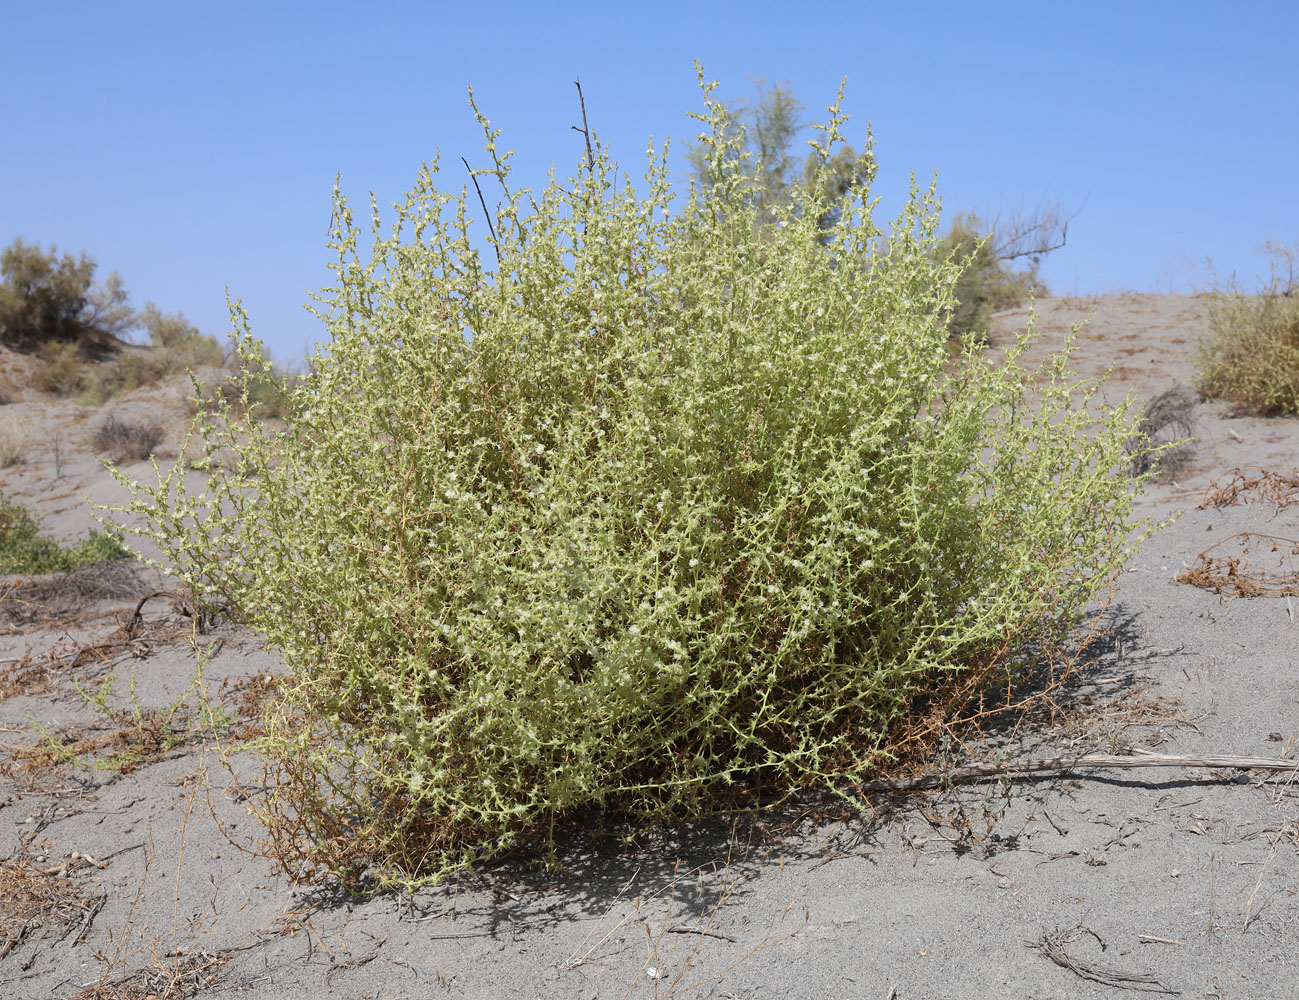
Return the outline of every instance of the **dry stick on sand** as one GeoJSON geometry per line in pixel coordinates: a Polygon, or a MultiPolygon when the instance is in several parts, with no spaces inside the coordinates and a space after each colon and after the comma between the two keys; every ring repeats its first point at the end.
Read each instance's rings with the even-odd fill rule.
{"type": "Polygon", "coordinates": [[[1093,931],[1079,923],[1069,928],[1047,932],[1037,941],[1028,943],[1056,964],[1073,972],[1082,978],[1116,988],[1172,994],[1181,992],[1163,984],[1153,975],[1146,973],[1131,973],[1105,967],[1085,964],[1074,959],[1067,953],[1066,946],[1084,933],[1092,935],[1104,949],[1106,943],[1093,931]]]}
{"type": "Polygon", "coordinates": [[[876,780],[859,785],[860,792],[917,790],[933,788],[995,776],[1035,773],[1053,771],[1069,773],[1085,769],[1163,767],[1198,767],[1216,769],[1299,771],[1299,760],[1290,760],[1229,755],[1199,756],[1165,755],[1139,751],[1136,755],[1120,756],[1098,754],[1013,761],[1000,764],[970,765],[935,774],[929,774],[907,779],[876,780]]]}

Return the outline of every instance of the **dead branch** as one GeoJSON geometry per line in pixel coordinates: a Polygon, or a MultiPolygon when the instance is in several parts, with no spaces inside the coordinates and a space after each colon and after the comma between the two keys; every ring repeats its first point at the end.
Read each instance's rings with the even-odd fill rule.
{"type": "Polygon", "coordinates": [[[595,164],[592,146],[591,134],[589,128],[580,79],[574,81],[578,94],[582,114],[583,124],[581,128],[575,125],[570,127],[583,135],[585,139],[589,170],[592,176],[594,175],[595,164]]]}
{"type": "Polygon", "coordinates": [[[1065,217],[1057,202],[1048,200],[1038,204],[1032,211],[1019,210],[1004,218],[999,214],[990,221],[992,254],[999,261],[1004,262],[1026,257],[1041,257],[1066,245],[1068,227],[1081,209],[1065,217]]]}
{"type": "Polygon", "coordinates": [[[942,787],[989,777],[1037,773],[1054,771],[1067,774],[1090,769],[1161,767],[1193,767],[1219,769],[1299,771],[1299,760],[1292,760],[1226,755],[1199,756],[1191,755],[1168,755],[1140,752],[1135,755],[1118,756],[1099,754],[1011,761],[999,764],[976,764],[906,779],[881,779],[860,785],[860,792],[905,791],[942,787]]]}
{"type": "Polygon", "coordinates": [[[487,223],[498,262],[501,263],[501,255],[497,238],[489,211],[477,180],[477,176],[464,157],[461,158],[475,186],[487,223]]]}
{"type": "Polygon", "coordinates": [[[1165,985],[1153,975],[1148,973],[1132,973],[1096,965],[1085,964],[1071,957],[1065,947],[1084,933],[1093,936],[1104,950],[1105,942],[1093,931],[1079,923],[1069,928],[1045,932],[1039,940],[1029,944],[1054,963],[1073,972],[1082,978],[1116,988],[1147,991],[1175,995],[1181,992],[1165,985]]]}

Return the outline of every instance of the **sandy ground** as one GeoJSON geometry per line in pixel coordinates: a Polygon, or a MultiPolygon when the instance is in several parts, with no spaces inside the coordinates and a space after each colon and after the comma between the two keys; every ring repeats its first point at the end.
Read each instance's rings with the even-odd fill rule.
{"type": "MultiPolygon", "coordinates": [[[[167,732],[184,732],[183,710],[166,722],[157,710],[193,699],[195,644],[206,653],[205,688],[237,710],[237,693],[283,667],[256,635],[221,624],[200,631],[166,596],[152,599],[129,635],[114,616],[168,581],[143,571],[117,583],[117,598],[65,589],[58,619],[32,622],[11,593],[0,609],[0,997],[147,996],[593,998],[692,995],[737,998],[1092,998],[1132,989],[1194,997],[1291,998],[1299,995],[1299,794],[1293,772],[1187,766],[992,778],[922,795],[875,794],[866,813],[821,800],[749,821],[646,833],[631,844],[593,843],[574,830],[562,840],[562,873],[508,863],[407,897],[347,898],[327,885],[294,886],[241,847],[259,834],[214,754],[192,741],[168,748],[167,732]],[[36,751],[76,736],[102,745],[61,766],[36,751]]],[[[1156,533],[1119,576],[1108,608],[1093,610],[1112,634],[1089,649],[1081,676],[1058,700],[1068,711],[990,734],[974,756],[995,759],[1093,753],[1294,757],[1299,733],[1299,598],[1228,596],[1174,581],[1201,552],[1243,531],[1299,539],[1299,506],[1264,501],[1197,510],[1213,480],[1250,465],[1291,473],[1299,462],[1299,420],[1231,417],[1219,403],[1195,404],[1196,446],[1187,466],[1139,499],[1143,516],[1180,519],[1156,533]]],[[[1126,296],[1039,302],[1039,353],[1061,343],[1071,324],[1086,319],[1075,367],[1086,376],[1114,368],[1104,394],[1113,401],[1132,390],[1142,401],[1190,381],[1194,348],[1203,331],[1203,303],[1191,296],[1126,296]]],[[[0,413],[29,418],[40,431],[25,463],[0,471],[0,489],[36,509],[53,535],[73,539],[92,526],[82,495],[112,501],[120,492],[95,461],[87,438],[106,413],[17,391],[0,413]]],[[[157,416],[179,431],[181,392],[141,393],[110,408],[121,417],[157,416]]],[[[1256,555],[1275,571],[1299,572],[1299,559],[1285,550],[1256,555]]],[[[993,342],[1006,342],[1024,314],[1001,315],[993,342]]],[[[255,780],[256,762],[238,757],[234,765],[255,780]]]]}

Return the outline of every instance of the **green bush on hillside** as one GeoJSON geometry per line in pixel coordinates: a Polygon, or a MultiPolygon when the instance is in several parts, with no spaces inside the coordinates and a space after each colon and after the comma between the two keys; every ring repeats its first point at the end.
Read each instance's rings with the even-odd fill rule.
{"type": "Polygon", "coordinates": [[[1211,293],[1207,302],[1211,336],[1200,346],[1196,361],[1196,387],[1206,395],[1225,399],[1246,410],[1266,415],[1299,413],[1299,283],[1295,282],[1294,265],[1299,249],[1269,243],[1275,266],[1269,283],[1257,293],[1249,295],[1232,283],[1211,293]]]}
{"type": "Polygon", "coordinates": [[[53,540],[40,534],[38,523],[26,507],[0,494],[0,574],[38,574],[69,571],[99,562],[131,557],[131,553],[124,548],[116,531],[92,531],[85,540],[70,546],[61,546],[53,540]]]}
{"type": "MultiPolygon", "coordinates": [[[[437,190],[438,163],[423,168],[386,235],[375,208],[370,248],[344,196],[334,191],[336,283],[317,297],[332,339],[294,387],[268,379],[269,392],[292,394],[284,430],[242,422],[226,402],[195,414],[193,429],[209,457],[228,447],[238,461],[209,464],[201,491],[187,490],[180,465],[148,484],[125,481],[167,568],[267,635],[293,672],[260,740],[269,790],[253,799],[274,853],[291,873],[408,884],[523,844],[553,845],[553,823],[594,807],[652,824],[825,784],[843,788],[888,758],[890,731],[921,698],[1065,629],[1130,551],[1132,481],[1124,473],[1135,414],[1088,415],[1059,356],[1037,372],[981,358],[971,343],[953,368],[943,320],[961,271],[938,257],[936,199],[915,191],[882,246],[866,185],[849,185],[831,207],[818,183],[801,187],[765,234],[755,236],[753,178],[725,167],[734,150],[708,84],[700,136],[717,175],[674,213],[666,157],[650,153],[643,194],[612,184],[613,161],[597,144],[594,167],[534,194],[509,187],[508,156],[481,114],[491,164],[476,176],[503,189],[487,258],[470,237],[473,201],[437,190]],[[832,207],[842,221],[828,233],[818,223],[832,207]]],[[[836,100],[813,155],[830,163],[845,119],[836,100]]],[[[236,314],[246,378],[256,381],[263,348],[236,314]]]]}

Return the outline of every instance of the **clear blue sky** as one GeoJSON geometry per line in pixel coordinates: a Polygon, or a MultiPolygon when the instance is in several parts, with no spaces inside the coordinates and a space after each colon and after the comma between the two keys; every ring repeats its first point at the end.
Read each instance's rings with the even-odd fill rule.
{"type": "Polygon", "coordinates": [[[286,362],[324,333],[301,303],[328,278],[325,244],[335,172],[354,201],[399,199],[422,163],[441,147],[447,188],[465,184],[459,156],[482,162],[480,140],[465,99],[467,83],[517,156],[518,180],[540,187],[551,163],[568,175],[582,152],[573,79],[581,76],[592,125],[622,163],[641,173],[646,138],[674,138],[674,166],[685,174],[684,140],[694,133],[686,112],[700,105],[691,61],[700,59],[726,99],[746,97],[751,74],[793,86],[812,114],[824,106],[846,75],[850,139],[874,123],[884,204],[895,206],[912,169],[924,180],[936,169],[947,210],[1028,206],[1047,196],[1080,213],[1042,273],[1056,293],[1185,290],[1208,279],[1203,261],[1251,282],[1266,273],[1263,240],[1299,243],[1299,3],[1214,3],[708,3],[325,3],[66,3],[6,4],[0,147],[0,245],[17,237],[95,256],[102,275],[118,269],[138,306],[150,299],[213,333],[226,333],[225,287],[246,302],[257,334],[286,362]]]}

